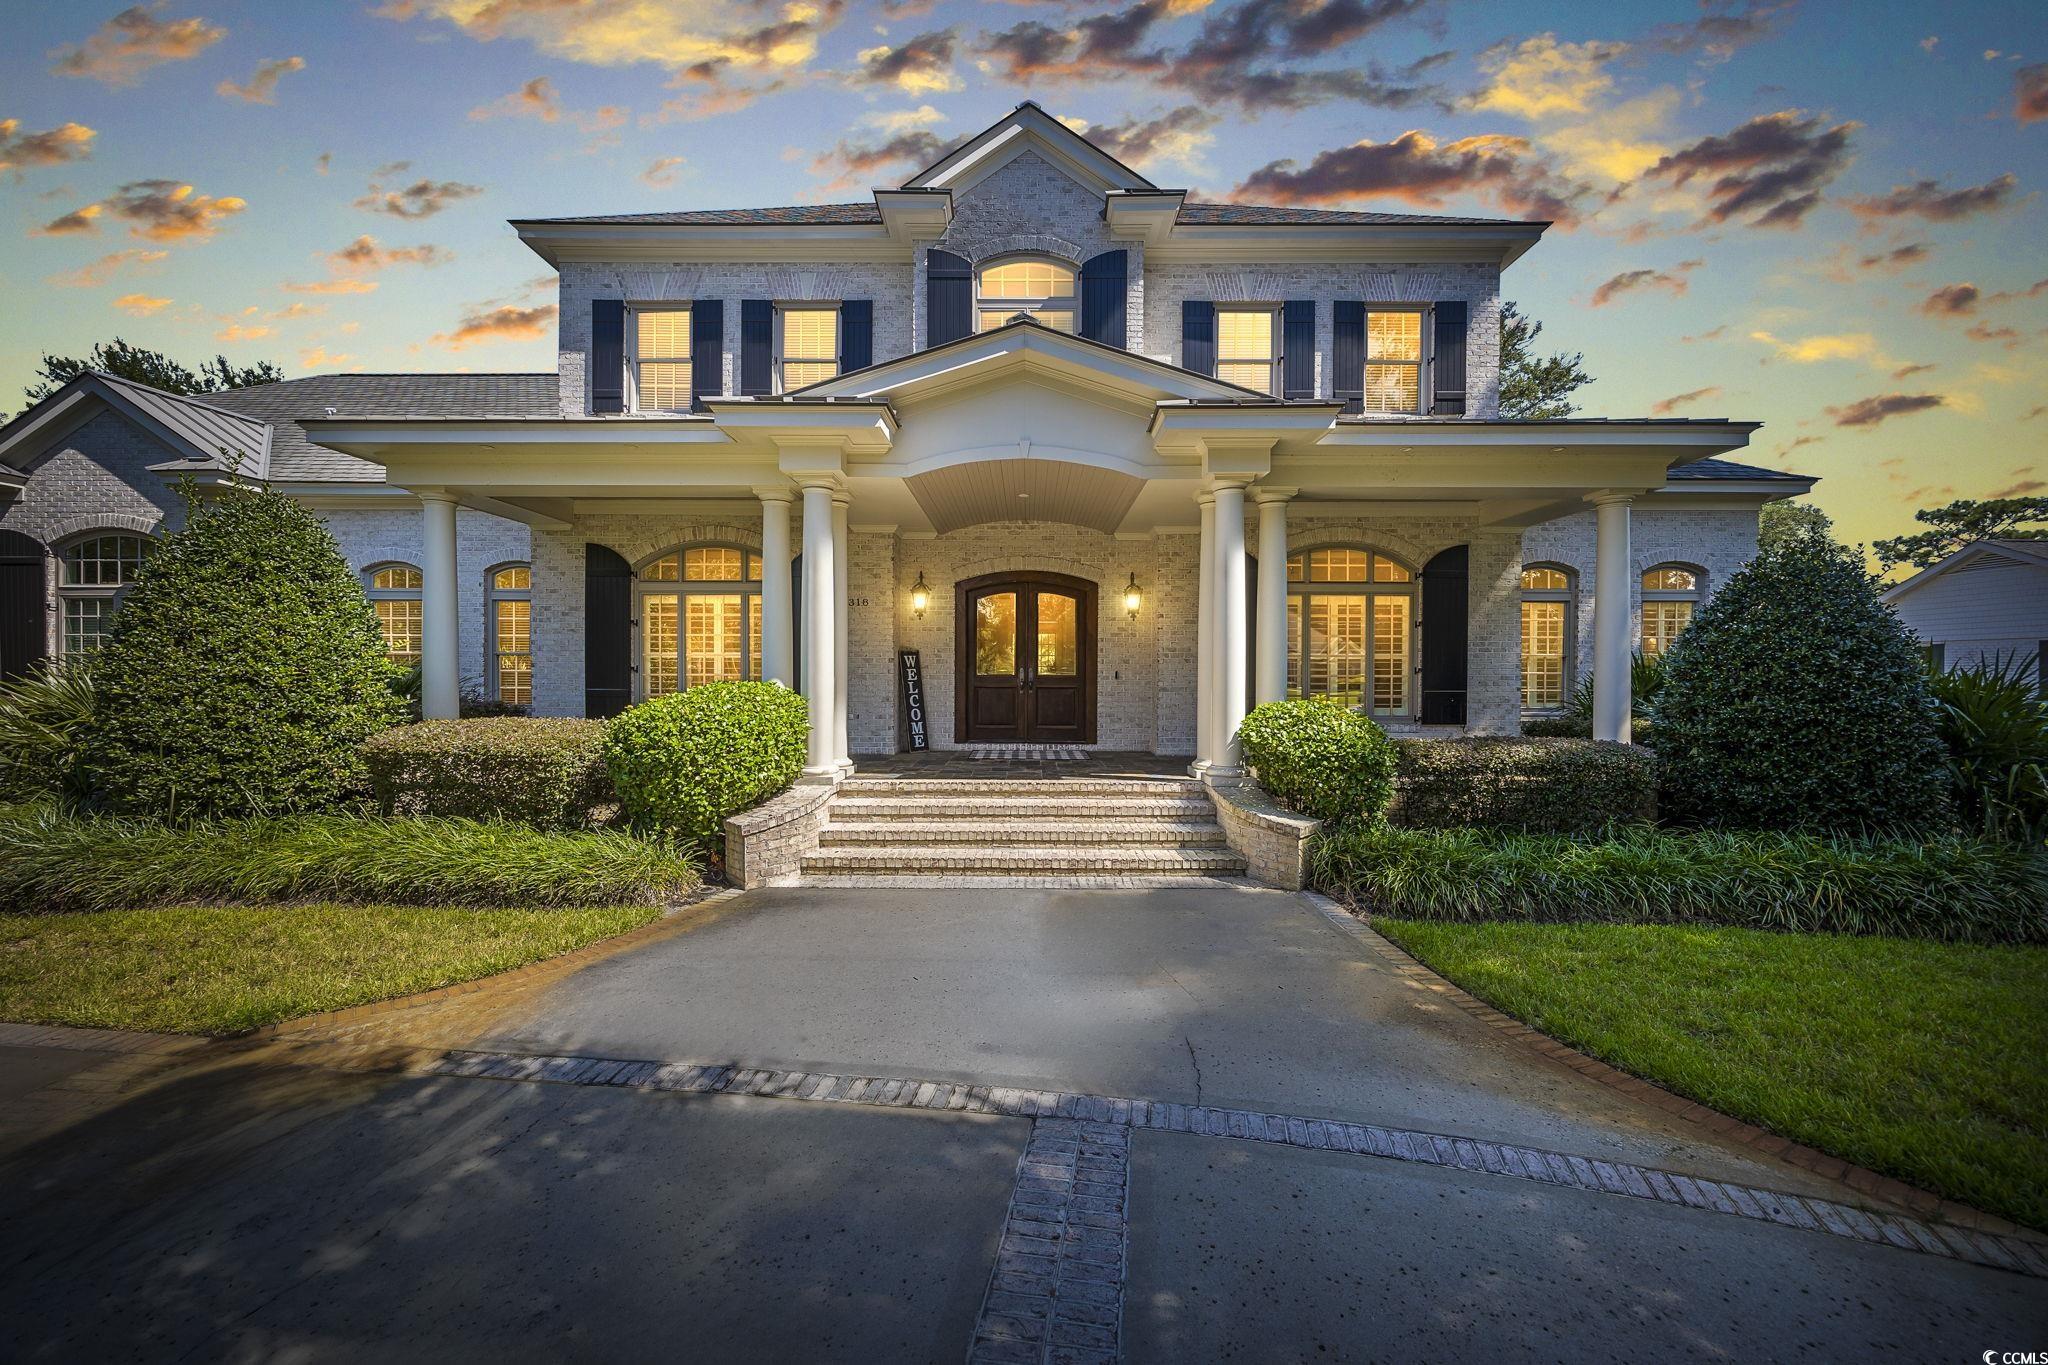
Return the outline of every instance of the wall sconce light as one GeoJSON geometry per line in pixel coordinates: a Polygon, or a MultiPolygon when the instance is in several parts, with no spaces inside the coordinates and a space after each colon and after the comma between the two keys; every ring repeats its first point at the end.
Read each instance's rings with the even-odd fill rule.
{"type": "Polygon", "coordinates": [[[918,619],[923,619],[929,606],[929,590],[921,570],[911,589],[910,602],[913,616],[918,619]]]}
{"type": "Polygon", "coordinates": [[[1130,618],[1136,619],[1142,607],[1142,592],[1135,579],[1135,573],[1132,572],[1126,587],[1123,591],[1123,604],[1130,618]]]}

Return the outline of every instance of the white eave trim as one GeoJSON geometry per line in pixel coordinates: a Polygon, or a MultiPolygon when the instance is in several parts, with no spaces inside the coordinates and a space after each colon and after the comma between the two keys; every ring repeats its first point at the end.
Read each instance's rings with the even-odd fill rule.
{"type": "Polygon", "coordinates": [[[1760,423],[1736,422],[1597,422],[1517,423],[1454,418],[1339,422],[1318,443],[1324,446],[1415,447],[1524,447],[1539,451],[1577,448],[1658,446],[1693,452],[1693,459],[1744,447],[1760,423]]]}
{"type": "Polygon", "coordinates": [[[402,418],[350,417],[302,419],[300,425],[315,443],[354,455],[353,447],[384,449],[397,446],[548,445],[641,446],[651,444],[718,444],[731,440],[709,416],[637,416],[478,419],[418,417],[402,418]]]}
{"type": "Polygon", "coordinates": [[[577,224],[524,223],[516,220],[512,224],[523,242],[551,265],[558,266],[564,261],[845,262],[908,262],[914,258],[910,241],[894,237],[887,224],[673,224],[669,223],[577,224]]]}
{"type": "Polygon", "coordinates": [[[1162,241],[1147,244],[1147,264],[1223,262],[1475,262],[1507,267],[1537,243],[1546,228],[1541,224],[1470,225],[1464,224],[1176,224],[1162,241]]]}

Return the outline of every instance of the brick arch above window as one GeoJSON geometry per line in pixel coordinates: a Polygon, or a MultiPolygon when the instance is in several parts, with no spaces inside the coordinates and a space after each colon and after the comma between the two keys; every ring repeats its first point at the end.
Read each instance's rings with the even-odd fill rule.
{"type": "Polygon", "coordinates": [[[43,539],[54,550],[61,550],[66,542],[104,534],[135,534],[153,536],[163,527],[164,519],[161,514],[147,515],[115,513],[96,513],[62,518],[46,529],[43,539]]]}
{"type": "Polygon", "coordinates": [[[1078,270],[1091,251],[1065,238],[1047,234],[1012,234],[972,244],[966,249],[960,249],[959,254],[966,255],[975,272],[1007,256],[1051,256],[1078,270]]]}

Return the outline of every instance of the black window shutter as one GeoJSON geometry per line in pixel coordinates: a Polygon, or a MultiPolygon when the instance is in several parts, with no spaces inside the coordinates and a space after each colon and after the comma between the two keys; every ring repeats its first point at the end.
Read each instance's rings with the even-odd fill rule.
{"type": "Polygon", "coordinates": [[[741,301],[740,344],[741,350],[739,387],[741,395],[766,395],[773,392],[773,303],[768,300],[745,299],[741,301]]]}
{"type": "Polygon", "coordinates": [[[585,716],[592,718],[612,717],[625,709],[631,702],[633,572],[626,560],[606,546],[586,543],[585,590],[585,716]]]}
{"type": "Polygon", "coordinates": [[[1468,546],[1457,545],[1439,553],[1425,565],[1421,577],[1420,721],[1425,724],[1464,724],[1466,719],[1467,685],[1468,546]]]}
{"type": "Polygon", "coordinates": [[[1444,415],[1463,415],[1466,410],[1467,340],[1468,305],[1463,301],[1439,301],[1434,306],[1434,330],[1435,356],[1432,412],[1444,415]]]}
{"type": "Polygon", "coordinates": [[[723,356],[724,334],[722,300],[697,300],[691,307],[692,407],[701,411],[705,397],[723,395],[723,356]]]}
{"type": "Polygon", "coordinates": [[[22,677],[46,656],[45,615],[45,559],[42,545],[23,533],[0,530],[0,680],[22,677]]]}
{"type": "Polygon", "coordinates": [[[926,254],[927,292],[927,344],[934,346],[969,335],[972,330],[972,283],[969,262],[963,257],[937,249],[929,249],[926,254]]]}
{"type": "Polygon", "coordinates": [[[1311,399],[1315,398],[1315,306],[1313,300],[1292,300],[1284,303],[1282,313],[1283,397],[1290,399],[1311,399]]]}
{"type": "Polygon", "coordinates": [[[1343,412],[1360,414],[1363,410],[1365,347],[1365,308],[1361,301],[1338,301],[1333,304],[1333,396],[1344,405],[1343,412]]]}
{"type": "Polygon", "coordinates": [[[873,305],[871,300],[845,300],[840,304],[839,329],[840,371],[845,373],[865,368],[873,363],[873,305]]]}
{"type": "Polygon", "coordinates": [[[1127,346],[1126,319],[1127,295],[1127,250],[1117,249],[1101,253],[1084,262],[1080,274],[1080,334],[1085,338],[1122,348],[1127,346]]]}
{"type": "Polygon", "coordinates": [[[1216,374],[1216,310],[1213,302],[1201,300],[1184,300],[1182,307],[1182,366],[1191,371],[1212,376],[1216,374]]]}
{"type": "Polygon", "coordinates": [[[619,299],[593,299],[592,304],[592,328],[590,352],[590,410],[593,414],[620,413],[624,411],[625,313],[623,301],[619,299]]]}

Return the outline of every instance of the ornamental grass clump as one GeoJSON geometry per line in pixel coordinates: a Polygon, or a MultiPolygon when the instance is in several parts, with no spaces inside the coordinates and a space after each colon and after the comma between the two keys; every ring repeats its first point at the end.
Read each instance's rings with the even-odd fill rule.
{"type": "Polygon", "coordinates": [[[1313,698],[1263,703],[1251,710],[1237,732],[1246,759],[1261,786],[1283,805],[1335,825],[1372,825],[1381,822],[1393,797],[1396,759],[1393,744],[1378,724],[1340,704],[1325,699],[1313,698]]]}
{"type": "Polygon", "coordinates": [[[1917,646],[1879,594],[1856,554],[1821,533],[1807,533],[1776,542],[1736,575],[1699,611],[1669,653],[1664,683],[1652,706],[1658,755],[1664,766],[1661,805],[1667,817],[1681,824],[1764,830],[1891,831],[1951,829],[1954,819],[1937,711],[1917,646]]]}
{"type": "Polygon", "coordinates": [[[715,681],[635,705],[605,724],[604,758],[624,813],[637,828],[661,830],[714,850],[722,840],[725,819],[789,788],[801,771],[806,753],[809,709],[803,697],[778,683],[715,681]]]}
{"type": "Polygon", "coordinates": [[[105,816],[68,817],[45,805],[0,810],[0,911],[39,913],[110,910],[193,903],[255,904],[305,901],[450,906],[574,906],[663,903],[698,885],[697,867],[689,854],[665,842],[605,831],[547,832],[509,823],[443,819],[379,819],[328,815],[173,824],[105,816]]]}
{"type": "Polygon", "coordinates": [[[116,811],[158,818],[205,818],[287,814],[331,807],[364,791],[366,774],[358,746],[403,715],[376,620],[356,576],[319,520],[288,496],[226,487],[201,498],[188,489],[188,521],[147,555],[115,619],[112,638],[92,659],[96,698],[82,744],[82,768],[97,798],[116,811]]]}

